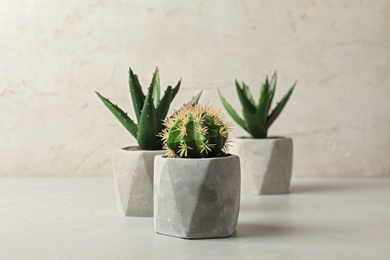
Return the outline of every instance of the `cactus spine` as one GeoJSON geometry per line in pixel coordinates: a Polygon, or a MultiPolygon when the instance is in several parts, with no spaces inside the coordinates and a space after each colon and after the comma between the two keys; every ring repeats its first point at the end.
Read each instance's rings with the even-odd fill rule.
{"type": "Polygon", "coordinates": [[[171,158],[176,156],[188,158],[199,158],[212,157],[220,155],[222,151],[226,153],[229,147],[229,141],[228,136],[232,128],[232,124],[225,122],[225,117],[220,110],[215,109],[207,105],[199,105],[187,105],[174,112],[172,116],[166,119],[164,125],[167,127],[159,134],[166,146],[167,151],[166,155],[171,158]]]}

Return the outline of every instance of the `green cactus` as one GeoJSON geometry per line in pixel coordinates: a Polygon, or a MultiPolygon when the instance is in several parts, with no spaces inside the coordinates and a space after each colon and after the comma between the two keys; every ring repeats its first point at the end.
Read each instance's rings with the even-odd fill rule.
{"type": "Polygon", "coordinates": [[[226,123],[221,111],[212,108],[207,105],[200,105],[196,104],[195,106],[190,105],[184,106],[167,119],[164,124],[166,127],[160,134],[164,143],[167,145],[167,151],[166,155],[171,158],[176,156],[190,158],[197,158],[214,157],[222,153],[221,151],[227,152],[229,147],[229,141],[228,136],[232,126],[230,123],[226,123]]]}
{"type": "MultiPolygon", "coordinates": [[[[136,139],[141,150],[157,150],[162,149],[163,144],[161,138],[156,135],[163,129],[163,122],[168,112],[170,105],[180,88],[181,79],[174,88],[168,86],[160,100],[160,81],[158,67],[154,72],[151,84],[145,97],[137,77],[130,68],[129,71],[129,82],[130,92],[135,113],[137,119],[138,125],[121,109],[97,92],[95,91],[98,96],[106,106],[120,122],[136,139]]],[[[202,93],[200,93],[191,100],[192,103],[196,103],[202,93]]]]}
{"type": "Polygon", "coordinates": [[[244,82],[241,87],[237,80],[235,81],[237,93],[241,102],[244,119],[243,120],[227,102],[218,89],[220,99],[223,105],[233,119],[254,138],[267,138],[268,130],[272,124],[282,111],[290,97],[295,87],[296,81],[294,84],[284,96],[271,113],[269,113],[274,94],[276,88],[277,76],[276,71],[271,79],[271,82],[268,81],[268,75],[265,82],[261,87],[259,100],[257,104],[255,102],[249,90],[249,88],[244,82]]]}

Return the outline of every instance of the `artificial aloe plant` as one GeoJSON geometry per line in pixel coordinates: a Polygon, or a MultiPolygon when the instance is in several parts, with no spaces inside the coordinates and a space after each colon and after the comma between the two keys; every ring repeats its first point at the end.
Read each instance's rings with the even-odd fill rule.
{"type": "Polygon", "coordinates": [[[166,127],[160,134],[164,143],[167,145],[167,151],[166,155],[171,158],[175,157],[176,155],[180,157],[197,158],[212,157],[219,155],[222,151],[227,152],[229,145],[228,135],[231,130],[231,124],[225,122],[225,119],[220,110],[217,110],[207,105],[201,105],[197,104],[193,105],[189,104],[184,106],[174,113],[171,117],[167,118],[164,124],[166,127]]]}
{"type": "MultiPolygon", "coordinates": [[[[163,122],[168,112],[170,105],[180,88],[181,79],[173,89],[172,86],[168,86],[160,100],[160,81],[158,67],[154,72],[151,84],[145,97],[137,77],[130,68],[129,71],[129,82],[130,92],[134,109],[138,124],[137,124],[121,109],[99,93],[95,91],[98,96],[120,122],[136,139],[141,150],[157,150],[162,149],[163,144],[161,138],[156,135],[163,129],[163,122]]],[[[202,93],[199,93],[198,95],[192,98],[191,103],[196,103],[202,93]]]]}
{"type": "Polygon", "coordinates": [[[282,111],[290,97],[296,84],[296,81],[294,84],[270,113],[271,106],[276,87],[277,79],[276,71],[272,77],[270,83],[267,76],[265,83],[261,85],[259,98],[257,105],[254,100],[248,86],[243,82],[241,86],[236,79],[235,81],[237,93],[242,107],[243,119],[239,116],[231,106],[227,102],[218,89],[220,99],[223,105],[233,119],[254,138],[267,138],[267,133],[269,128],[282,111]]]}

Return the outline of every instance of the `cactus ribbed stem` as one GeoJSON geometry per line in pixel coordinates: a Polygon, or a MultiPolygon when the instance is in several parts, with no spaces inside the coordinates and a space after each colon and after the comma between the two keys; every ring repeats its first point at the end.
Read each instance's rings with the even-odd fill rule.
{"type": "Polygon", "coordinates": [[[180,157],[198,158],[211,157],[219,155],[223,149],[226,153],[228,149],[228,135],[231,130],[231,123],[225,123],[224,117],[220,111],[206,105],[188,105],[175,112],[172,116],[166,120],[164,124],[167,128],[160,135],[162,138],[163,142],[167,144],[167,157],[174,157],[176,155],[180,157]]]}

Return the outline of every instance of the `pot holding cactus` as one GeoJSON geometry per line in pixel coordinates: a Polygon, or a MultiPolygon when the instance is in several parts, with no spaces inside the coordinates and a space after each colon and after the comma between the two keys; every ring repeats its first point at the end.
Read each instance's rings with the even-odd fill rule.
{"type": "MultiPolygon", "coordinates": [[[[160,100],[160,83],[159,72],[157,67],[153,75],[152,81],[145,97],[142,88],[137,77],[130,67],[129,72],[129,87],[133,105],[138,124],[137,124],[119,107],[97,92],[96,93],[100,99],[132,136],[137,140],[138,146],[133,146],[115,150],[113,154],[114,168],[114,180],[117,208],[124,216],[138,216],[149,217],[153,216],[153,183],[154,161],[155,156],[164,154],[162,139],[156,135],[163,129],[162,123],[168,112],[171,103],[178,92],[180,87],[181,81],[179,81],[175,87],[168,86],[160,100]]],[[[201,92],[191,102],[195,102],[199,99],[201,92]]]]}
{"type": "Polygon", "coordinates": [[[228,136],[231,129],[230,125],[224,122],[220,112],[207,106],[194,105],[196,106],[187,106],[181,109],[165,122],[167,127],[161,134],[167,146],[166,156],[156,156],[154,174],[154,221],[155,231],[160,234],[188,239],[228,237],[235,231],[239,212],[240,200],[240,161],[238,156],[226,153],[229,145],[228,136]]]}
{"type": "Polygon", "coordinates": [[[239,137],[233,139],[231,151],[239,156],[241,160],[242,184],[242,191],[248,193],[260,195],[261,194],[280,194],[289,193],[290,182],[292,173],[293,151],[293,142],[291,138],[285,137],[268,137],[268,130],[272,124],[282,111],[290,97],[296,84],[293,85],[271,112],[271,106],[276,87],[277,77],[276,72],[269,81],[267,76],[265,83],[261,85],[259,101],[255,102],[250,91],[248,86],[244,83],[240,85],[236,80],[236,89],[242,108],[243,118],[239,116],[233,108],[228,103],[219,91],[220,98],[223,105],[233,119],[246,131],[250,134],[250,137],[239,137]]]}

